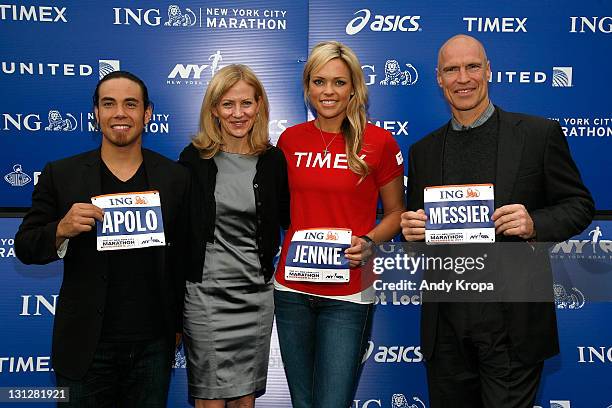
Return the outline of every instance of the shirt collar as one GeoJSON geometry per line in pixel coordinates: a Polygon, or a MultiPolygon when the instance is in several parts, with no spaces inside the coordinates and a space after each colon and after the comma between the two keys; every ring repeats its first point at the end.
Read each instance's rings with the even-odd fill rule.
{"type": "Polygon", "coordinates": [[[451,125],[453,130],[458,131],[464,131],[472,129],[480,126],[486,122],[493,114],[495,110],[494,106],[490,101],[489,105],[481,115],[481,116],[469,125],[465,126],[460,123],[453,117],[451,120],[451,125]]]}

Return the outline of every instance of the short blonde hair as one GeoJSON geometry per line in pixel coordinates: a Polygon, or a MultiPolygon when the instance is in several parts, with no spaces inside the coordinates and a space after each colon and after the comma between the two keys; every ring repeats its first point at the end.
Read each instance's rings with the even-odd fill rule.
{"type": "Polygon", "coordinates": [[[359,156],[367,123],[366,107],[368,102],[368,92],[360,62],[351,48],[337,41],[326,41],[318,44],[313,48],[305,65],[303,75],[303,88],[306,104],[310,106],[309,95],[309,86],[311,75],[319,70],[332,59],[340,59],[346,64],[351,74],[353,93],[349,101],[346,112],[346,117],[342,124],[342,131],[345,138],[347,159],[349,167],[353,172],[363,177],[367,176],[369,172],[368,164],[359,156]]]}
{"type": "Polygon", "coordinates": [[[232,64],[221,69],[213,76],[207,88],[200,111],[199,130],[191,142],[200,152],[202,158],[212,158],[224,144],[219,120],[214,115],[213,110],[219,103],[224,94],[238,82],[242,80],[254,88],[255,92],[255,98],[259,104],[259,110],[251,130],[248,135],[248,143],[251,153],[257,155],[268,149],[270,145],[268,132],[269,112],[269,102],[265,91],[261,82],[250,68],[241,64],[232,64]]]}

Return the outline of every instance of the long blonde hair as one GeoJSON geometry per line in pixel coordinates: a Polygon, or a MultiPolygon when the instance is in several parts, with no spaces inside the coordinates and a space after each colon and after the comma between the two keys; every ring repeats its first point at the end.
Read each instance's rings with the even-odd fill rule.
{"type": "Polygon", "coordinates": [[[362,148],[363,138],[367,123],[366,108],[368,100],[368,93],[361,65],[356,55],[348,46],[336,41],[326,41],[318,44],[313,48],[305,65],[303,75],[303,88],[306,104],[310,105],[308,94],[309,84],[312,73],[319,70],[330,61],[337,58],[342,60],[347,66],[351,74],[351,79],[354,93],[350,99],[346,111],[346,117],[343,121],[341,127],[345,140],[347,159],[349,168],[363,179],[370,172],[367,163],[358,155],[362,148]]]}
{"type": "Polygon", "coordinates": [[[260,104],[258,113],[247,139],[251,154],[258,155],[270,147],[268,130],[269,114],[269,104],[267,96],[262,84],[253,71],[245,65],[239,64],[232,64],[221,69],[214,75],[209,84],[204,97],[200,111],[199,130],[192,140],[192,144],[200,151],[200,156],[204,158],[211,158],[218,152],[224,143],[220,123],[213,113],[214,108],[218,105],[223,95],[238,82],[242,80],[254,88],[256,101],[260,104]]]}

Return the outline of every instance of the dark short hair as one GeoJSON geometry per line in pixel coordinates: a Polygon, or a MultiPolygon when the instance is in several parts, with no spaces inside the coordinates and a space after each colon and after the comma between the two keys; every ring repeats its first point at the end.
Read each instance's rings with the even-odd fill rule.
{"type": "Polygon", "coordinates": [[[125,78],[130,80],[138,84],[141,89],[145,109],[152,105],[148,95],[148,90],[144,82],[140,78],[133,74],[127,71],[114,71],[108,74],[101,79],[98,82],[93,95],[93,106],[96,107],[98,106],[99,93],[99,89],[102,84],[107,81],[112,79],[121,78],[125,78]]]}

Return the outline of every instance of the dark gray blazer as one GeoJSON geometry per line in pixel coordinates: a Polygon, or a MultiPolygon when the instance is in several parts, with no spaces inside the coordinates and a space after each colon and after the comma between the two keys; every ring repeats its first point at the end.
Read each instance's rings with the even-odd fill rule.
{"type": "MultiPolygon", "coordinates": [[[[523,114],[505,112],[496,107],[500,126],[497,153],[497,164],[495,188],[495,208],[510,204],[523,204],[534,221],[538,242],[556,242],[565,240],[580,232],[590,224],[594,213],[594,202],[588,190],[583,184],[578,170],[571,156],[567,142],[558,122],[523,114]]],[[[537,363],[559,352],[554,303],[502,303],[502,308],[513,347],[518,357],[526,363],[537,363]]],[[[408,193],[407,209],[414,210],[423,208],[423,189],[428,186],[442,185],[442,167],[445,138],[450,122],[411,146],[409,154],[408,193]]],[[[424,303],[422,308],[421,329],[422,350],[426,358],[431,358],[435,342],[438,308],[436,303],[424,303]]],[[[497,235],[496,241],[521,241],[516,237],[506,237],[497,235]]],[[[547,289],[552,293],[552,276],[540,280],[551,284],[547,289]]]]}

